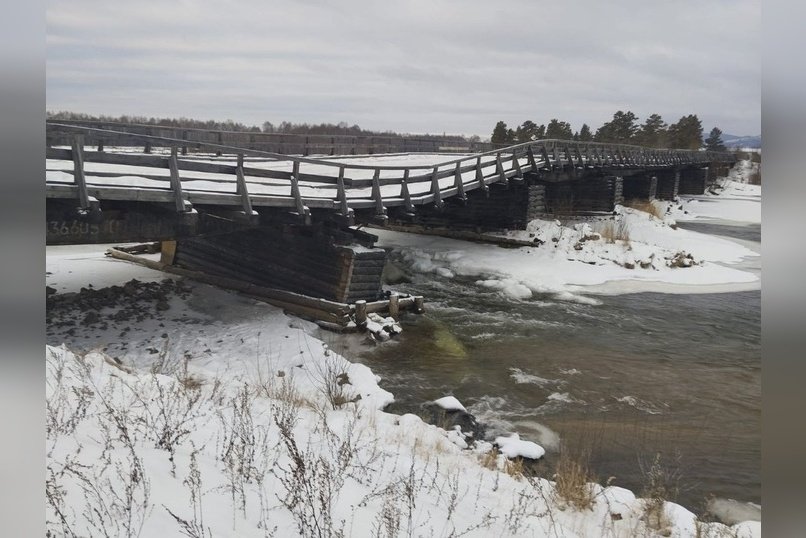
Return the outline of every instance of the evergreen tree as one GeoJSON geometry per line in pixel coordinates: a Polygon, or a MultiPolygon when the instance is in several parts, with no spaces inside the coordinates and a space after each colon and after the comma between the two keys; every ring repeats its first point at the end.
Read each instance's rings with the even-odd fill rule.
{"type": "Polygon", "coordinates": [[[641,126],[636,134],[635,143],[643,146],[655,148],[663,148],[668,146],[668,126],[659,114],[651,114],[641,126]]]}
{"type": "Polygon", "coordinates": [[[587,124],[583,124],[579,132],[579,138],[578,136],[579,141],[585,142],[593,140],[593,135],[590,128],[587,124]]]}
{"type": "Polygon", "coordinates": [[[669,135],[670,147],[677,149],[690,149],[695,150],[701,148],[703,143],[703,132],[701,122],[697,116],[692,114],[687,116],[681,117],[677,123],[671,125],[668,130],[669,135]]]}
{"type": "Polygon", "coordinates": [[[638,130],[637,121],[637,116],[631,112],[618,111],[613,115],[613,119],[600,127],[597,131],[595,137],[595,141],[618,143],[632,143],[635,135],[638,130]]]}
{"type": "Polygon", "coordinates": [[[710,131],[709,135],[705,141],[705,146],[707,150],[712,151],[726,151],[727,149],[722,140],[722,132],[719,128],[715,127],[710,131]]]}
{"type": "Polygon", "coordinates": [[[569,123],[555,119],[552,119],[549,123],[546,129],[545,137],[549,139],[555,139],[570,140],[573,136],[573,132],[569,123]]]}
{"type": "Polygon", "coordinates": [[[498,121],[493,131],[491,138],[491,142],[494,144],[504,144],[508,142],[508,134],[512,130],[508,130],[505,121],[498,121]]]}
{"type": "Polygon", "coordinates": [[[525,120],[523,124],[516,129],[515,134],[515,141],[518,143],[522,143],[532,141],[537,139],[537,133],[538,127],[535,123],[530,120],[525,120]]]}

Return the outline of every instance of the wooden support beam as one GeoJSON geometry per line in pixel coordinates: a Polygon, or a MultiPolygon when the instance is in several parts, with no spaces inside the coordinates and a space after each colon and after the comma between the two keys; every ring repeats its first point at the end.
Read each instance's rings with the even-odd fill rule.
{"type": "Polygon", "coordinates": [[[582,168],[583,170],[585,167],[585,163],[582,156],[580,149],[579,144],[575,144],[574,149],[575,154],[577,159],[578,167],[582,168]]]}
{"type": "Polygon", "coordinates": [[[345,219],[351,226],[354,222],[354,210],[348,206],[344,181],[344,174],[345,170],[344,166],[340,166],[337,179],[337,195],[341,217],[345,219]]]}
{"type": "Polygon", "coordinates": [[[457,199],[464,203],[466,202],[467,198],[464,190],[464,186],[460,169],[462,164],[458,162],[456,164],[454,178],[454,185],[457,190],[457,199]]]}
{"type": "Polygon", "coordinates": [[[400,196],[404,201],[405,212],[412,214],[415,213],[415,207],[411,199],[410,193],[408,187],[408,181],[410,170],[406,169],[404,172],[404,176],[401,181],[401,189],[400,196]]]}
{"type": "Polygon", "coordinates": [[[489,187],[484,180],[482,165],[482,159],[479,155],[477,158],[475,169],[475,180],[479,183],[479,187],[484,194],[486,198],[489,198],[489,187]]]}
{"type": "Polygon", "coordinates": [[[541,152],[544,162],[544,168],[548,170],[552,170],[552,165],[545,144],[541,144],[540,147],[541,152]]]}
{"type": "Polygon", "coordinates": [[[74,167],[74,181],[77,187],[79,203],[80,209],[86,210],[90,208],[90,198],[88,194],[84,169],[83,149],[84,141],[83,135],[77,134],[72,138],[72,156],[74,167]]]}
{"type": "Polygon", "coordinates": [[[500,152],[496,154],[496,172],[499,177],[499,181],[506,185],[507,180],[503,165],[501,156],[500,152]]]}
{"type": "Polygon", "coordinates": [[[236,193],[241,196],[243,212],[248,216],[254,216],[258,213],[252,209],[251,201],[249,195],[243,171],[243,166],[244,158],[243,154],[238,154],[237,158],[236,173],[236,193]]]}
{"type": "Polygon", "coordinates": [[[388,220],[387,211],[383,204],[383,200],[381,192],[379,179],[380,175],[380,169],[376,167],[372,181],[372,197],[375,202],[375,215],[376,219],[386,222],[388,220]]]}
{"type": "Polygon", "coordinates": [[[515,151],[513,149],[512,158],[512,165],[511,169],[517,173],[513,179],[517,178],[518,179],[523,180],[523,173],[518,159],[515,151]]]}
{"type": "Polygon", "coordinates": [[[292,170],[291,181],[291,194],[295,201],[296,213],[303,221],[305,225],[311,225],[311,218],[310,209],[303,203],[298,183],[299,171],[299,161],[294,161],[292,170]]]}
{"type": "Polygon", "coordinates": [[[188,212],[192,209],[189,201],[184,198],[179,171],[177,159],[177,154],[178,152],[176,146],[172,146],[169,161],[170,179],[171,189],[173,193],[175,205],[177,212],[188,212]]]}
{"type": "Polygon", "coordinates": [[[532,172],[537,172],[538,170],[535,157],[532,149],[531,145],[527,147],[527,156],[530,167],[532,172]]]}
{"type": "Polygon", "coordinates": [[[434,167],[432,175],[431,188],[434,200],[434,206],[438,209],[442,209],[444,206],[444,202],[442,201],[438,175],[438,167],[434,167]]]}

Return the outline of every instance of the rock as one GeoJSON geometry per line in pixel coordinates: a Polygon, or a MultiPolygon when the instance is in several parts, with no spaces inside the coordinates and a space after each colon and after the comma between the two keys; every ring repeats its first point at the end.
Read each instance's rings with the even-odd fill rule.
{"type": "Polygon", "coordinates": [[[164,299],[159,301],[158,301],[156,305],[156,309],[159,311],[164,311],[169,309],[170,307],[169,303],[165,300],[164,299]]]}
{"type": "Polygon", "coordinates": [[[573,246],[574,250],[579,251],[580,251],[583,249],[583,245],[579,242],[578,242],[573,246]]]}
{"type": "Polygon", "coordinates": [[[631,269],[635,269],[635,263],[629,262],[625,262],[623,266],[628,269],[633,270],[631,269]]]}
{"type": "Polygon", "coordinates": [[[54,288],[50,286],[46,286],[46,295],[52,295],[57,293],[57,290],[54,288]]]}

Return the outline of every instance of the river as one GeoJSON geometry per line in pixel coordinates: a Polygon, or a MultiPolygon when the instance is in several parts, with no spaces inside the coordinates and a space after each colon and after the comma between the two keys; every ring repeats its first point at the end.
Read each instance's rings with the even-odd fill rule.
{"type": "MultiPolygon", "coordinates": [[[[517,302],[475,285],[473,279],[444,279],[429,275],[416,275],[405,291],[426,296],[427,314],[403,319],[404,332],[395,342],[374,347],[343,343],[347,356],[364,363],[383,378],[381,385],[395,394],[396,402],[388,411],[421,413],[422,404],[450,393],[457,397],[487,428],[487,438],[514,431],[547,447],[547,466],[556,458],[559,441],[572,448],[590,448],[592,469],[601,482],[615,476],[612,483],[641,492],[647,481],[644,475],[656,452],[662,454],[661,462],[678,491],[676,501],[699,513],[710,495],[760,504],[761,410],[760,291],[693,294],[637,293],[599,296],[600,305],[561,301],[545,296],[517,302]]],[[[732,238],[759,247],[760,226],[727,226],[697,222],[680,226],[732,238]]],[[[760,257],[753,268],[760,273],[760,257]]]]}

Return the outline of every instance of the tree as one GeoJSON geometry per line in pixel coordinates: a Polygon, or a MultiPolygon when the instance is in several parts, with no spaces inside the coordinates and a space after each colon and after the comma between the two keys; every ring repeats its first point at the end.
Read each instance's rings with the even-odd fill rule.
{"type": "Polygon", "coordinates": [[[569,123],[555,119],[552,119],[546,128],[545,137],[549,139],[557,139],[570,140],[573,136],[573,132],[569,123]]]}
{"type": "Polygon", "coordinates": [[[579,132],[579,138],[578,136],[579,141],[585,142],[593,140],[593,135],[590,128],[587,124],[583,124],[579,132]]]}
{"type": "Polygon", "coordinates": [[[600,127],[597,131],[595,137],[595,141],[618,143],[632,143],[635,135],[638,130],[637,121],[637,116],[631,112],[618,111],[613,115],[613,119],[600,127]]]}
{"type": "Polygon", "coordinates": [[[494,144],[504,144],[508,142],[509,131],[511,132],[504,121],[498,121],[493,131],[491,138],[491,142],[494,144]]]}
{"type": "Polygon", "coordinates": [[[723,132],[718,128],[714,127],[710,132],[709,136],[705,139],[705,146],[707,150],[712,151],[726,151],[726,147],[723,142],[721,137],[723,132]]]}
{"type": "Polygon", "coordinates": [[[515,131],[515,141],[519,143],[527,142],[531,142],[533,140],[537,140],[537,125],[531,120],[525,120],[515,131]]]}
{"type": "Polygon", "coordinates": [[[700,149],[703,143],[703,132],[701,122],[697,116],[692,114],[687,116],[681,117],[677,123],[671,125],[668,130],[670,146],[676,149],[689,149],[693,150],[700,149]]]}
{"type": "Polygon", "coordinates": [[[635,137],[635,143],[643,146],[655,148],[662,148],[668,146],[668,126],[659,114],[651,114],[645,121],[638,130],[635,137]]]}

